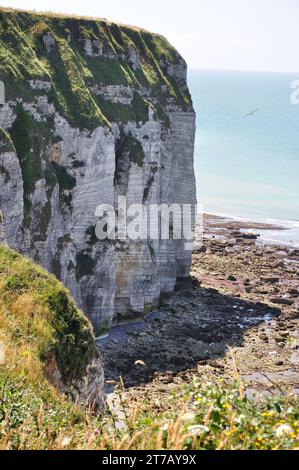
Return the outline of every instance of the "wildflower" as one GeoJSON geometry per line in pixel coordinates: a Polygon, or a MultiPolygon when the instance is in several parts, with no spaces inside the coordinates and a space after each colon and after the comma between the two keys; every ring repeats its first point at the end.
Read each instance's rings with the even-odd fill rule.
{"type": "Polygon", "coordinates": [[[160,431],[165,431],[163,432],[168,431],[169,427],[169,424],[164,424],[160,429],[160,431]]]}
{"type": "Polygon", "coordinates": [[[276,431],[276,436],[279,438],[286,437],[290,435],[293,431],[291,427],[289,425],[283,424],[278,427],[276,431]]]}
{"type": "Polygon", "coordinates": [[[195,425],[188,427],[188,432],[193,436],[201,436],[201,435],[209,432],[209,430],[208,426],[202,425],[195,425]]]}
{"type": "Polygon", "coordinates": [[[60,443],[61,447],[66,448],[69,446],[72,440],[72,438],[68,436],[64,436],[66,437],[63,437],[60,443]]]}
{"type": "Polygon", "coordinates": [[[240,414],[240,415],[236,417],[234,421],[239,424],[240,424],[246,420],[246,416],[244,414],[240,414]]]}

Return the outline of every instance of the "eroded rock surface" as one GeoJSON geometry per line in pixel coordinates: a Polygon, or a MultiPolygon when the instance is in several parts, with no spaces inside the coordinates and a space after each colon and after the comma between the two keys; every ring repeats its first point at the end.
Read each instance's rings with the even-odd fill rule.
{"type": "Polygon", "coordinates": [[[0,21],[4,30],[13,28],[20,33],[13,40],[5,34],[0,34],[7,56],[0,69],[6,85],[6,104],[0,108],[0,126],[3,130],[0,151],[0,207],[4,214],[6,238],[9,246],[31,257],[59,278],[70,290],[78,305],[91,320],[97,333],[108,330],[113,322],[136,318],[158,306],[161,294],[173,291],[177,279],[189,275],[191,254],[180,240],[150,241],[99,241],[95,236],[95,207],[103,203],[117,207],[117,196],[124,196],[128,204],[194,204],[196,191],[193,164],[195,116],[187,86],[185,62],[164,38],[138,29],[97,21],[52,17],[14,12],[1,12],[0,21]],[[27,58],[26,64],[16,64],[14,41],[18,42],[21,51],[27,58]],[[9,59],[20,69],[19,78],[12,83],[9,59]]]}

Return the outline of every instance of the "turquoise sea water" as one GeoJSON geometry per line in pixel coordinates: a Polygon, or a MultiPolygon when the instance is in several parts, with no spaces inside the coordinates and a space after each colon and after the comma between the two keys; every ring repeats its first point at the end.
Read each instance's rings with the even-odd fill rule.
{"type": "Polygon", "coordinates": [[[291,83],[299,78],[299,74],[189,70],[189,84],[197,116],[197,132],[195,154],[195,169],[197,178],[198,200],[203,206],[203,211],[261,221],[279,222],[291,229],[278,235],[283,241],[299,244],[299,105],[295,106],[291,104],[291,83]],[[245,114],[259,108],[253,115],[244,118],[245,114]]]}

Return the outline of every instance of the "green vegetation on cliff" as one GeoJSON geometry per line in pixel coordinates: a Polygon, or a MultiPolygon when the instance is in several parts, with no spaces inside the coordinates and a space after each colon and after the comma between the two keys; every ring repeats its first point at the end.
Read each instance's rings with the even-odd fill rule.
{"type": "Polygon", "coordinates": [[[169,69],[183,61],[174,48],[162,37],[134,27],[119,25],[103,20],[81,18],[16,11],[0,8],[0,78],[6,85],[6,100],[21,98],[25,101],[32,101],[41,91],[30,86],[30,80],[41,80],[50,83],[50,87],[47,91],[49,101],[54,102],[56,108],[73,126],[92,129],[101,124],[109,126],[112,119],[139,119],[138,114],[147,112],[148,102],[139,95],[138,108],[134,101],[131,106],[117,103],[108,103],[92,92],[93,87],[98,84],[130,86],[139,92],[142,86],[150,90],[153,97],[157,98],[159,110],[171,97],[174,103],[190,108],[191,99],[188,91],[169,69]]]}
{"type": "Polygon", "coordinates": [[[10,152],[11,151],[16,152],[16,150],[11,138],[11,137],[8,132],[0,127],[0,153],[10,152]]]}
{"type": "MultiPolygon", "coordinates": [[[[6,149],[14,150],[19,160],[22,176],[24,192],[23,196],[24,200],[24,220],[25,226],[29,225],[30,212],[32,205],[31,196],[36,188],[36,182],[44,178],[47,186],[47,196],[48,202],[43,208],[39,218],[39,232],[42,241],[46,239],[46,232],[51,216],[51,208],[50,199],[53,188],[58,182],[61,195],[65,191],[73,189],[76,182],[75,178],[69,174],[66,168],[54,162],[49,163],[49,149],[55,138],[51,132],[51,128],[47,122],[37,122],[24,108],[23,104],[18,103],[15,109],[16,117],[9,134],[3,130],[5,141],[6,149]]],[[[0,139],[0,150],[3,152],[0,139]]]]}
{"type": "Polygon", "coordinates": [[[128,155],[131,161],[135,163],[140,167],[142,167],[145,156],[141,143],[130,134],[128,135],[122,135],[117,145],[116,150],[116,177],[118,176],[117,169],[118,171],[118,166],[120,162],[124,156],[128,155]]]}
{"type": "Polygon", "coordinates": [[[16,107],[16,118],[10,131],[10,136],[14,145],[15,151],[19,160],[22,173],[24,192],[25,221],[26,221],[31,207],[30,195],[34,192],[35,188],[36,182],[43,177],[42,160],[41,156],[46,147],[49,142],[50,135],[50,131],[45,123],[37,123],[24,108],[22,104],[18,103],[16,107]]]}
{"type": "MultiPolygon", "coordinates": [[[[116,24],[102,20],[10,10],[0,7],[0,78],[5,84],[6,101],[10,103],[14,118],[8,131],[0,130],[0,153],[14,150],[19,160],[24,188],[24,228],[30,227],[45,242],[51,214],[51,198],[54,187],[58,183],[62,205],[67,208],[71,206],[71,197],[68,192],[77,184],[73,168],[68,169],[51,160],[50,155],[56,140],[53,111],[40,113],[38,98],[46,96],[49,104],[54,104],[56,110],[74,127],[91,130],[100,125],[109,127],[112,122],[119,122],[122,127],[131,120],[139,125],[148,121],[150,115],[168,128],[169,121],[165,106],[170,103],[188,109],[192,108],[191,98],[184,82],[174,72],[175,67],[184,69],[184,62],[175,49],[162,37],[137,28],[116,24]],[[37,182],[44,179],[47,202],[41,209],[37,222],[32,220],[32,198],[37,182]],[[112,100],[105,92],[105,86],[122,86],[129,90],[131,101],[112,100]],[[104,87],[104,91],[99,93],[98,88],[104,87]]],[[[131,160],[141,166],[143,159],[143,151],[139,143],[128,137],[125,148],[132,152],[131,160]]],[[[0,171],[8,182],[10,176],[2,164],[0,171]]]]}
{"type": "Polygon", "coordinates": [[[68,292],[56,278],[48,273],[42,268],[8,248],[0,246],[0,338],[6,351],[7,367],[24,376],[26,380],[33,375],[34,380],[40,380],[43,376],[43,369],[48,361],[55,361],[64,383],[80,375],[92,358],[94,353],[94,339],[91,326],[82,312],[78,310],[68,292]]]}
{"type": "MultiPolygon", "coordinates": [[[[4,154],[7,152],[14,152],[16,151],[10,136],[4,129],[0,128],[0,154],[4,154]]],[[[5,167],[3,163],[0,162],[0,174],[4,175],[4,179],[5,183],[6,183],[11,180],[11,177],[9,173],[5,167]]]]}

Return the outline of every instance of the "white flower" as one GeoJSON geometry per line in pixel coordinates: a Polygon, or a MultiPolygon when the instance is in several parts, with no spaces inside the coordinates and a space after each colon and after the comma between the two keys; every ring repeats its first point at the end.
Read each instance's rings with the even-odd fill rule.
{"type": "Polygon", "coordinates": [[[66,437],[63,437],[60,443],[61,447],[66,448],[69,446],[72,440],[72,438],[68,436],[64,436],[66,437]]]}
{"type": "Polygon", "coordinates": [[[160,431],[168,431],[169,427],[169,424],[164,424],[160,429],[160,431]]]}
{"type": "Polygon", "coordinates": [[[235,422],[239,424],[240,424],[244,421],[246,420],[246,416],[244,414],[240,414],[236,419],[235,417],[235,422]]]}
{"type": "Polygon", "coordinates": [[[188,429],[189,433],[193,436],[199,436],[205,433],[209,432],[209,428],[207,426],[201,425],[195,425],[188,427],[188,429]]]}
{"type": "Polygon", "coordinates": [[[276,436],[279,438],[286,437],[291,434],[293,430],[292,429],[289,425],[281,425],[277,428],[276,432],[276,436]]]}

